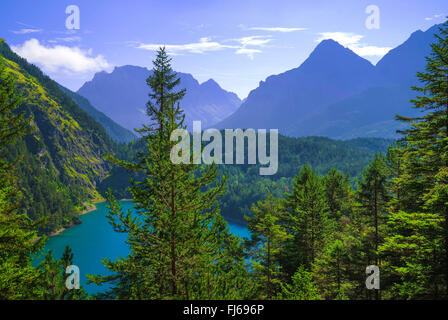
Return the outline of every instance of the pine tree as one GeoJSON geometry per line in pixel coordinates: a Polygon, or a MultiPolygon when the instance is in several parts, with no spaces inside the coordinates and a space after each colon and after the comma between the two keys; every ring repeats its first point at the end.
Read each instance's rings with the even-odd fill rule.
{"type": "Polygon", "coordinates": [[[442,225],[443,221],[438,214],[424,213],[409,213],[401,211],[391,213],[387,223],[387,235],[384,240],[384,242],[380,247],[380,251],[385,260],[381,267],[382,273],[388,277],[382,280],[382,287],[386,288],[386,298],[418,299],[439,298],[443,292],[443,270],[439,268],[441,262],[443,257],[443,243],[440,236],[443,232],[442,225]]]}
{"type": "MultiPolygon", "coordinates": [[[[364,221],[366,225],[372,228],[371,235],[366,235],[372,240],[373,245],[369,251],[366,263],[380,266],[380,261],[378,251],[381,239],[380,230],[381,226],[384,225],[386,210],[386,206],[389,199],[389,195],[387,187],[388,179],[388,175],[385,163],[385,157],[381,154],[376,154],[373,160],[363,172],[361,181],[359,181],[357,194],[362,214],[364,214],[366,219],[364,221]]],[[[375,290],[375,298],[379,300],[379,294],[378,290],[375,290]]]]}
{"type": "Polygon", "coordinates": [[[48,300],[79,300],[88,298],[87,292],[81,287],[78,289],[68,289],[66,286],[66,280],[69,275],[65,272],[67,267],[73,264],[73,258],[74,256],[69,246],[66,246],[62,256],[59,260],[53,258],[53,255],[51,250],[46,254],[44,260],[39,264],[38,269],[40,274],[38,283],[39,299],[48,300]]]}
{"type": "Polygon", "coordinates": [[[331,169],[321,180],[325,188],[326,200],[329,211],[328,219],[326,223],[326,235],[324,243],[312,266],[312,275],[320,290],[322,296],[328,299],[342,299],[355,298],[360,295],[359,284],[363,282],[365,274],[363,264],[359,266],[359,261],[362,261],[361,235],[360,231],[364,230],[357,218],[354,203],[354,194],[351,187],[349,175],[345,176],[335,169],[331,169]]]}
{"type": "Polygon", "coordinates": [[[281,255],[281,264],[290,278],[295,273],[299,266],[303,266],[310,271],[313,262],[323,245],[328,224],[328,208],[326,200],[325,189],[321,180],[315,172],[309,166],[304,166],[299,173],[294,179],[292,192],[287,194],[283,205],[285,224],[288,234],[293,235],[287,242],[285,251],[281,255]]]}
{"type": "Polygon", "coordinates": [[[322,251],[317,258],[313,266],[313,271],[312,273],[321,290],[323,296],[327,299],[348,299],[348,291],[352,290],[352,285],[348,280],[347,276],[350,270],[349,259],[349,251],[343,240],[341,240],[333,237],[327,241],[322,251]]]}
{"type": "Polygon", "coordinates": [[[282,291],[280,295],[280,299],[291,300],[320,300],[321,298],[317,287],[314,281],[311,273],[306,270],[302,265],[294,274],[289,285],[289,283],[282,284],[282,291]]]}
{"type": "Polygon", "coordinates": [[[4,60],[0,56],[0,299],[30,299],[36,295],[35,288],[38,274],[31,264],[31,254],[35,253],[42,245],[42,241],[34,241],[37,237],[34,226],[24,213],[19,212],[22,195],[17,185],[17,179],[15,175],[15,165],[19,159],[11,163],[7,161],[7,147],[13,143],[19,138],[29,132],[29,119],[26,119],[24,114],[18,112],[21,101],[15,90],[15,79],[7,70],[4,60]]]}
{"type": "Polygon", "coordinates": [[[390,229],[382,249],[388,260],[388,266],[393,272],[395,283],[390,290],[400,298],[448,297],[448,21],[441,26],[439,33],[435,35],[437,42],[431,45],[432,53],[427,59],[426,71],[417,74],[422,86],[412,87],[419,95],[412,101],[415,107],[423,112],[418,118],[407,118],[399,115],[397,119],[410,123],[410,128],[405,130],[399,157],[400,163],[398,176],[394,181],[396,193],[391,203],[391,210],[388,224],[390,229]]]}
{"type": "Polygon", "coordinates": [[[223,226],[224,222],[220,219],[217,198],[224,193],[224,180],[216,182],[217,170],[215,165],[200,167],[193,164],[174,164],[170,158],[170,152],[178,141],[171,141],[173,130],[185,128],[183,112],[180,108],[179,103],[186,90],[174,91],[180,81],[170,64],[171,59],[167,55],[165,49],[161,48],[157,53],[152,73],[147,80],[150,90],[147,112],[152,122],[138,131],[146,142],[146,150],[138,154],[135,162],[131,163],[114,159],[110,159],[115,163],[144,176],[142,181],[132,181],[130,192],[134,201],[136,214],[125,212],[112,196],[108,196],[110,211],[110,220],[116,231],[127,233],[131,252],[128,257],[113,262],[107,259],[103,261],[108,269],[114,272],[114,276],[98,277],[89,277],[93,282],[100,283],[109,281],[116,283],[108,295],[112,297],[135,299],[202,299],[234,296],[243,291],[238,284],[244,271],[242,255],[238,248],[238,241],[231,237],[223,226]],[[221,274],[221,283],[214,280],[217,270],[228,269],[228,276],[221,274]],[[231,290],[223,288],[223,281],[236,286],[231,290]]]}
{"type": "Polygon", "coordinates": [[[348,215],[351,209],[350,204],[351,192],[350,179],[348,175],[344,176],[341,172],[333,168],[323,177],[323,182],[325,189],[326,196],[329,213],[329,218],[338,221],[341,217],[348,215]]]}
{"type": "Polygon", "coordinates": [[[249,242],[251,249],[251,253],[253,265],[253,272],[261,292],[261,298],[272,298],[280,288],[280,267],[277,260],[278,255],[282,249],[282,245],[289,237],[281,223],[281,210],[279,200],[274,198],[269,192],[264,201],[260,201],[252,206],[253,217],[245,217],[248,223],[247,226],[251,233],[251,238],[249,242]]]}

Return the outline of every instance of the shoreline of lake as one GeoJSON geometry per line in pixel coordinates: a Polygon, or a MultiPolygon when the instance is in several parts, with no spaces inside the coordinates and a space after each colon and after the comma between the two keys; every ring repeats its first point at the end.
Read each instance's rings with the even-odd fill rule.
{"type": "MultiPolygon", "coordinates": [[[[79,216],[81,216],[94,211],[97,210],[96,204],[106,202],[106,200],[97,200],[99,201],[94,201],[92,202],[92,206],[89,207],[83,211],[76,213],[79,216]]],[[[81,224],[79,223],[77,224],[72,224],[66,227],[63,227],[55,231],[48,235],[48,237],[53,237],[59,235],[63,232],[75,226],[81,224]]],[[[36,241],[39,240],[40,237],[39,236],[36,240],[36,241]]]]}
{"type": "MultiPolygon", "coordinates": [[[[94,201],[92,206],[81,212],[77,213],[77,215],[81,216],[89,213],[94,211],[98,209],[96,205],[97,204],[106,202],[108,200],[101,200],[97,201],[94,201]]],[[[61,234],[65,231],[73,227],[81,224],[83,222],[77,224],[73,224],[66,227],[63,227],[55,231],[48,235],[48,237],[53,237],[61,234]]],[[[229,223],[232,223],[243,227],[247,227],[246,224],[242,223],[242,222],[235,219],[228,218],[224,216],[223,216],[225,220],[229,223]]],[[[129,201],[133,201],[133,199],[128,199],[124,198],[119,200],[121,202],[129,201]]],[[[34,241],[37,241],[41,238],[39,237],[34,241]]]]}
{"type": "MultiPolygon", "coordinates": [[[[68,228],[64,231],[60,231],[57,236],[49,237],[42,250],[42,254],[36,256],[33,263],[37,266],[43,261],[45,253],[51,250],[55,259],[60,259],[64,252],[66,246],[70,247],[74,255],[73,264],[80,268],[80,282],[89,294],[94,294],[104,292],[108,290],[109,286],[97,286],[93,284],[88,284],[86,274],[93,274],[110,275],[109,271],[102,262],[102,258],[110,258],[113,262],[117,259],[127,257],[130,252],[130,247],[127,241],[127,234],[115,232],[107,217],[109,210],[107,207],[108,202],[96,204],[97,210],[88,213],[81,217],[82,223],[73,228],[68,228]]],[[[235,235],[243,238],[250,237],[249,229],[241,225],[228,221],[229,232],[235,235]]],[[[121,202],[124,211],[130,210],[134,215],[135,211],[135,204],[130,200],[121,202]]],[[[90,204],[87,209],[92,209],[90,204]]]]}
{"type": "MultiPolygon", "coordinates": [[[[92,202],[93,205],[89,207],[85,210],[76,214],[79,216],[85,215],[98,209],[96,205],[97,204],[106,202],[108,200],[100,200],[92,202]]],[[[63,227],[56,231],[55,231],[47,236],[49,237],[53,237],[59,235],[63,232],[71,228],[80,224],[82,223],[77,223],[79,224],[73,224],[66,227],[63,227]]],[[[118,201],[132,201],[132,199],[122,199],[118,201]]],[[[39,240],[40,237],[38,237],[35,241],[39,240]]]]}

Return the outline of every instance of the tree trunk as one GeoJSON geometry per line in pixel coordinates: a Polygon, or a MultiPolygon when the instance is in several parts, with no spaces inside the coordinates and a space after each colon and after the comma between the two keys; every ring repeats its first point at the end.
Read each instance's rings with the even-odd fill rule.
{"type": "Polygon", "coordinates": [[[268,281],[268,297],[271,298],[271,273],[270,264],[270,242],[269,238],[267,244],[268,248],[267,261],[268,275],[267,273],[268,281]]]}
{"type": "MultiPolygon", "coordinates": [[[[374,206],[375,226],[375,264],[378,268],[379,267],[378,264],[378,197],[377,186],[375,183],[374,200],[374,206]]],[[[375,299],[378,300],[379,300],[379,289],[375,289],[375,299]]]]}
{"type": "MultiPolygon", "coordinates": [[[[176,271],[176,256],[175,252],[176,238],[176,233],[175,228],[172,232],[171,243],[171,262],[172,284],[172,292],[173,296],[177,295],[176,271]]],[[[173,220],[173,222],[176,215],[175,200],[175,194],[174,185],[172,185],[171,188],[171,207],[173,220]]],[[[172,172],[172,181],[174,181],[174,175],[172,172]]]]}
{"type": "MultiPolygon", "coordinates": [[[[445,263],[444,267],[445,273],[445,290],[446,298],[448,298],[448,207],[446,207],[445,210],[445,226],[444,230],[445,252],[445,263]]],[[[445,138],[448,138],[448,103],[446,106],[446,110],[445,131],[445,138]]],[[[448,159],[446,159],[446,161],[445,166],[448,167],[448,159]]]]}

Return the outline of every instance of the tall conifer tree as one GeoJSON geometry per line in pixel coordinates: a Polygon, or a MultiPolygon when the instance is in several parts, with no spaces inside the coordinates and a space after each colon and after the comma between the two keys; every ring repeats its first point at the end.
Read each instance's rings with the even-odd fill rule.
{"type": "Polygon", "coordinates": [[[328,224],[328,207],[326,199],[325,189],[321,179],[310,167],[304,166],[299,173],[294,179],[292,192],[287,194],[283,205],[285,214],[284,216],[286,228],[288,232],[292,237],[287,242],[285,251],[281,255],[282,265],[289,276],[292,276],[297,270],[299,266],[303,266],[309,271],[313,263],[323,245],[328,224]]]}
{"type": "Polygon", "coordinates": [[[269,192],[264,201],[260,201],[252,206],[252,212],[255,214],[251,217],[245,217],[248,222],[247,226],[251,233],[251,238],[249,243],[252,248],[253,266],[254,275],[260,289],[260,294],[261,298],[271,298],[278,292],[281,287],[280,275],[281,269],[277,259],[278,255],[282,249],[284,242],[290,237],[286,232],[284,227],[281,223],[281,209],[279,200],[273,197],[269,192]]]}
{"type": "Polygon", "coordinates": [[[114,262],[104,259],[105,266],[116,274],[112,277],[90,277],[94,282],[114,281],[116,285],[109,293],[111,297],[138,299],[205,299],[231,297],[243,292],[242,287],[244,263],[238,241],[228,233],[225,223],[220,216],[217,198],[224,193],[224,180],[216,182],[217,170],[215,165],[200,167],[193,164],[174,164],[170,158],[170,153],[177,141],[171,141],[171,135],[175,129],[184,129],[184,115],[179,104],[186,90],[175,91],[180,81],[170,64],[171,59],[167,55],[165,49],[161,48],[157,53],[152,73],[146,81],[150,89],[147,111],[151,123],[138,131],[146,142],[146,150],[138,154],[135,162],[131,163],[113,159],[115,163],[128,169],[140,172],[145,178],[141,181],[132,181],[130,192],[134,201],[136,215],[124,211],[111,195],[109,198],[110,220],[116,231],[127,233],[131,252],[128,257],[114,262]],[[219,279],[215,279],[220,269],[228,272],[220,272],[219,279]]]}
{"type": "Polygon", "coordinates": [[[410,123],[410,128],[404,132],[400,158],[399,175],[394,181],[396,185],[395,190],[399,191],[391,203],[391,211],[388,224],[390,228],[384,245],[380,248],[388,258],[388,265],[395,280],[391,290],[392,294],[406,298],[448,297],[448,20],[442,26],[435,36],[437,40],[432,46],[432,53],[427,59],[426,70],[417,74],[422,86],[412,87],[419,94],[413,102],[415,107],[423,112],[418,118],[407,118],[399,115],[397,119],[410,123]]]}
{"type": "Polygon", "coordinates": [[[34,227],[27,216],[19,211],[21,204],[20,200],[22,195],[17,185],[17,179],[15,175],[15,165],[18,159],[11,163],[7,159],[7,147],[19,138],[29,132],[29,121],[23,113],[18,112],[21,101],[15,90],[15,79],[7,70],[4,60],[0,56],[0,299],[30,299],[36,296],[35,286],[37,279],[36,269],[31,266],[31,254],[36,253],[42,244],[40,241],[34,241],[37,237],[37,233],[33,231],[34,227]]]}

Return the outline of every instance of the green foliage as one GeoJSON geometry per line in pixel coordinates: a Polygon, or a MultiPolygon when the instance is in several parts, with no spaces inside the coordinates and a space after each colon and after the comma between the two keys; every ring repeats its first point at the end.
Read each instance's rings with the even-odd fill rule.
{"type": "MultiPolygon", "coordinates": [[[[312,137],[292,138],[279,135],[279,166],[277,174],[270,176],[259,176],[259,165],[218,165],[219,178],[227,176],[226,185],[226,192],[219,200],[222,214],[226,219],[239,223],[245,223],[244,216],[250,216],[252,204],[263,200],[268,192],[277,197],[283,197],[285,191],[291,188],[293,178],[299,168],[306,164],[312,167],[320,176],[329,172],[332,168],[354,178],[359,178],[363,168],[368,165],[376,152],[385,152],[393,141],[385,139],[367,138],[344,141],[339,141],[321,137],[312,137]]],[[[127,172],[124,168],[115,167],[107,178],[101,182],[98,188],[99,192],[105,196],[109,187],[117,198],[131,198],[128,190],[131,177],[136,180],[143,179],[143,176],[137,173],[127,172]]],[[[128,145],[122,145],[117,153],[117,158],[128,161],[132,160],[134,156],[144,148],[144,141],[140,139],[128,145]]]]}
{"type": "Polygon", "coordinates": [[[351,200],[350,196],[352,191],[350,184],[350,178],[348,174],[344,176],[341,172],[333,168],[323,177],[323,181],[329,213],[329,218],[330,218],[336,221],[348,213],[351,209],[351,200]]]}
{"type": "Polygon", "coordinates": [[[281,259],[285,267],[285,271],[288,275],[292,276],[299,266],[303,265],[309,270],[316,257],[320,251],[323,245],[328,226],[328,205],[326,201],[326,195],[323,183],[321,179],[310,167],[304,166],[300,171],[298,176],[294,177],[292,192],[286,194],[284,203],[285,217],[285,223],[288,231],[292,236],[286,245],[288,249],[281,259]]]}
{"type": "MultiPolygon", "coordinates": [[[[108,172],[110,165],[102,159],[102,155],[113,152],[116,147],[102,127],[76,105],[60,88],[58,84],[46,76],[36,67],[31,65],[11,51],[4,41],[0,46],[0,54],[5,66],[5,71],[14,82],[14,94],[21,98],[17,107],[18,113],[22,114],[31,119],[27,125],[27,134],[6,147],[7,161],[12,162],[20,155],[21,159],[17,166],[18,187],[25,195],[20,210],[36,221],[44,217],[46,221],[37,226],[39,234],[48,234],[56,230],[81,222],[75,214],[84,208],[86,203],[102,198],[95,188],[108,172]]],[[[7,126],[2,126],[2,130],[6,130],[7,126]]]]}
{"type": "MultiPolygon", "coordinates": [[[[0,299],[64,299],[76,297],[85,299],[86,295],[83,291],[67,292],[63,278],[63,274],[58,274],[58,281],[49,283],[48,279],[53,278],[60,264],[64,266],[71,264],[73,256],[67,246],[62,262],[53,261],[50,252],[41,266],[34,268],[31,264],[32,258],[43,245],[44,239],[38,239],[36,229],[43,223],[42,219],[33,224],[25,213],[20,213],[25,198],[18,186],[17,174],[22,172],[15,167],[22,164],[27,155],[16,156],[13,162],[7,161],[6,154],[10,159],[15,155],[8,152],[13,144],[23,136],[30,133],[29,123],[31,119],[25,117],[25,112],[18,113],[21,100],[16,91],[15,79],[7,69],[4,59],[0,56],[0,299]]],[[[30,202],[34,205],[38,204],[30,202]]]]}
{"type": "Polygon", "coordinates": [[[264,201],[260,201],[252,206],[253,217],[245,217],[248,222],[247,226],[251,234],[251,238],[248,242],[249,246],[252,248],[250,252],[252,259],[252,264],[253,274],[259,287],[260,298],[272,298],[279,291],[281,283],[280,276],[281,269],[278,263],[278,256],[282,248],[283,244],[289,237],[281,223],[281,208],[280,201],[272,196],[272,194],[268,194],[264,201]]]}
{"type": "Polygon", "coordinates": [[[348,277],[350,273],[349,255],[349,251],[345,244],[342,240],[333,238],[332,241],[327,241],[322,251],[316,259],[313,266],[313,273],[317,282],[321,293],[327,299],[348,299],[348,294],[352,288],[352,285],[348,277]]]}
{"type": "Polygon", "coordinates": [[[169,138],[174,129],[183,128],[183,114],[178,104],[185,91],[175,91],[178,80],[163,49],[159,51],[154,64],[155,71],[147,82],[151,89],[148,112],[153,124],[140,130],[142,139],[117,147],[110,145],[97,125],[75,108],[48,78],[6,49],[4,42],[0,44],[0,72],[0,299],[87,299],[85,291],[69,292],[64,285],[64,268],[72,262],[72,253],[67,249],[61,260],[54,260],[50,252],[38,268],[30,266],[30,258],[42,244],[36,240],[38,224],[29,222],[45,217],[43,232],[74,221],[74,215],[60,213],[52,206],[60,200],[67,212],[79,205],[79,200],[97,197],[94,176],[106,177],[107,168],[96,155],[104,151],[116,152],[107,158],[118,165],[99,189],[104,193],[108,185],[114,189],[107,194],[110,210],[109,219],[116,232],[128,233],[127,242],[131,249],[129,256],[113,261],[107,258],[102,261],[113,274],[90,276],[92,283],[112,283],[112,289],[96,298],[134,299],[439,299],[448,297],[448,21],[442,27],[425,72],[418,74],[423,86],[414,88],[421,94],[413,103],[423,112],[421,118],[398,118],[411,123],[402,140],[395,143],[383,154],[392,141],[373,139],[338,141],[315,137],[295,139],[280,136],[279,174],[260,179],[257,166],[200,166],[187,164],[173,165],[169,152],[176,142],[169,138]],[[220,205],[228,218],[239,221],[245,214],[251,236],[245,243],[230,233],[226,222],[220,214],[220,205]],[[366,267],[373,264],[381,269],[381,290],[366,290],[366,267]],[[134,199],[136,213],[125,212],[113,194],[134,199]],[[226,176],[229,193],[223,197],[226,182],[226,176]],[[31,199],[23,200],[23,190],[31,199]],[[34,131],[27,131],[29,121],[34,131]]]}
{"type": "Polygon", "coordinates": [[[387,267],[391,274],[391,278],[388,284],[388,296],[410,299],[448,297],[448,71],[448,20],[440,29],[440,35],[435,35],[438,41],[431,45],[432,51],[431,56],[427,57],[426,71],[417,73],[423,87],[413,87],[419,95],[413,102],[416,108],[422,111],[421,117],[413,118],[398,117],[401,121],[409,122],[411,126],[404,134],[401,145],[397,147],[392,157],[393,168],[397,175],[393,180],[393,198],[390,203],[390,216],[388,220],[388,234],[380,250],[386,257],[387,267]]]}
{"type": "Polygon", "coordinates": [[[317,287],[313,280],[311,272],[306,271],[304,267],[301,265],[291,278],[291,284],[287,283],[284,285],[282,285],[282,292],[280,295],[280,299],[291,300],[320,300],[321,298],[317,287]]]}
{"type": "Polygon", "coordinates": [[[73,254],[70,248],[66,246],[63,254],[60,260],[54,259],[51,250],[47,253],[44,259],[38,267],[39,276],[37,284],[37,289],[39,293],[39,299],[48,300],[84,300],[89,297],[83,288],[69,290],[66,286],[66,280],[68,276],[66,272],[66,267],[72,265],[73,259],[73,254]]]}
{"type": "Polygon", "coordinates": [[[110,212],[109,218],[112,225],[117,232],[127,233],[131,252],[129,256],[114,262],[107,259],[103,260],[106,267],[113,272],[113,276],[91,276],[90,280],[96,283],[113,282],[115,286],[105,295],[110,298],[129,299],[218,299],[243,297],[247,289],[245,284],[247,272],[244,268],[244,261],[239,240],[229,234],[225,221],[220,217],[217,197],[223,194],[224,181],[217,182],[217,169],[214,165],[201,167],[199,173],[197,165],[185,164],[174,164],[170,158],[170,152],[177,141],[170,141],[171,134],[175,129],[186,128],[183,124],[184,115],[177,102],[185,95],[185,90],[174,91],[179,80],[170,65],[170,60],[162,47],[158,52],[154,65],[154,72],[147,80],[150,90],[147,112],[152,121],[151,126],[145,126],[139,131],[145,142],[145,149],[137,154],[135,162],[128,162],[115,159],[110,159],[116,164],[143,175],[144,179],[139,181],[132,181],[130,191],[137,213],[135,217],[129,212],[123,212],[120,205],[110,193],[108,197],[110,212]]]}
{"type": "Polygon", "coordinates": [[[363,224],[371,229],[372,239],[373,245],[368,252],[369,262],[378,266],[379,266],[378,247],[379,246],[381,237],[380,230],[384,223],[386,212],[386,205],[389,200],[389,193],[387,188],[388,172],[385,163],[385,157],[381,154],[377,154],[373,160],[365,170],[363,170],[362,179],[359,183],[357,196],[361,212],[364,217],[363,224]]]}
{"type": "Polygon", "coordinates": [[[15,159],[13,163],[6,160],[7,147],[13,143],[27,132],[27,127],[29,120],[25,118],[23,113],[18,114],[17,110],[21,100],[15,91],[14,79],[6,70],[4,59],[0,56],[0,299],[26,299],[32,297],[34,289],[33,285],[36,281],[35,269],[30,266],[31,259],[30,255],[38,250],[42,243],[33,241],[37,236],[27,216],[18,213],[21,203],[22,195],[17,185],[17,179],[14,174],[16,162],[21,159],[15,159]]]}
{"type": "Polygon", "coordinates": [[[438,214],[424,213],[408,213],[401,211],[392,214],[388,220],[388,235],[380,248],[381,253],[385,256],[386,260],[383,271],[388,277],[386,284],[387,289],[386,298],[397,297],[407,299],[423,299],[431,297],[435,298],[443,294],[443,269],[437,268],[442,260],[444,251],[442,237],[443,232],[442,225],[443,221],[438,214]]]}

